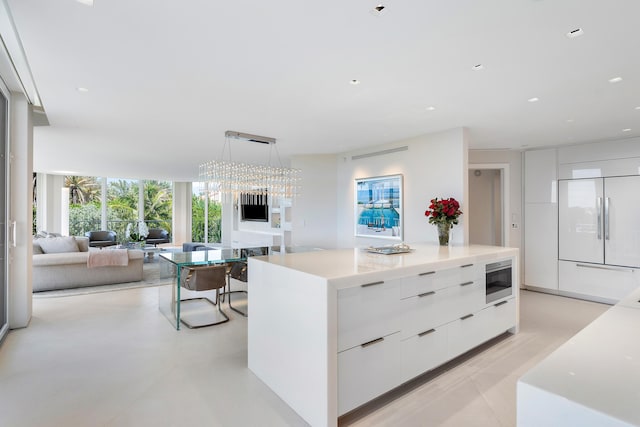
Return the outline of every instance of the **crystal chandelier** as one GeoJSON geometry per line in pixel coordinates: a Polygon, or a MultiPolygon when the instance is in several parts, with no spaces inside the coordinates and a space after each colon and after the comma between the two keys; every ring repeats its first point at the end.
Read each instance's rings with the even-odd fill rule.
{"type": "Polygon", "coordinates": [[[209,161],[200,165],[199,170],[199,176],[201,181],[208,183],[210,193],[219,195],[222,200],[232,200],[237,196],[249,197],[268,196],[275,198],[293,199],[298,195],[299,187],[299,176],[300,170],[296,169],[283,167],[278,154],[279,166],[271,166],[271,153],[275,147],[276,139],[232,131],[226,131],[222,159],[209,161]],[[229,160],[224,160],[224,155],[230,138],[240,139],[270,145],[269,164],[254,164],[231,161],[229,148],[229,160]]]}

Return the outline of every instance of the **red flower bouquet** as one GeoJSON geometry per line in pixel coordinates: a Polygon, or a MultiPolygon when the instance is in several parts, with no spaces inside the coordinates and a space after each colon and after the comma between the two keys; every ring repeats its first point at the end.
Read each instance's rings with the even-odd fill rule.
{"type": "Polygon", "coordinates": [[[429,207],[425,212],[425,216],[427,216],[429,223],[434,224],[443,223],[458,224],[458,217],[463,213],[461,212],[459,202],[453,198],[443,199],[433,198],[429,207]]]}
{"type": "Polygon", "coordinates": [[[425,212],[425,216],[428,217],[429,224],[436,224],[438,228],[439,241],[441,245],[448,245],[449,239],[449,230],[452,228],[453,224],[458,224],[458,218],[462,213],[459,203],[454,198],[442,199],[435,198],[431,199],[429,208],[425,212]]]}

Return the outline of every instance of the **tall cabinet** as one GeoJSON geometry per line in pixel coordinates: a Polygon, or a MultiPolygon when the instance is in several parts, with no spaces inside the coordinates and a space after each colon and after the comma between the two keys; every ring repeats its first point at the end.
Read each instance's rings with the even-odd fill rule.
{"type": "Polygon", "coordinates": [[[551,290],[558,290],[557,251],[558,246],[557,233],[557,153],[555,148],[524,152],[524,211],[525,215],[524,220],[524,282],[526,286],[551,290]]]}
{"type": "Polygon", "coordinates": [[[604,302],[614,303],[640,285],[640,137],[622,140],[567,146],[550,149],[528,151],[524,153],[524,178],[525,242],[524,247],[525,287],[604,302]]]}

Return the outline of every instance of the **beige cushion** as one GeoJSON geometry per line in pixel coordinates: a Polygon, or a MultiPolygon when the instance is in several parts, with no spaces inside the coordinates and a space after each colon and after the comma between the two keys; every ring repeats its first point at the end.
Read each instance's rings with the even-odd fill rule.
{"type": "Polygon", "coordinates": [[[58,237],[38,239],[39,244],[45,254],[58,253],[79,252],[78,245],[73,237],[66,236],[64,237],[58,237]]]}
{"type": "Polygon", "coordinates": [[[89,248],[89,239],[86,237],[79,236],[75,236],[74,238],[77,244],[78,248],[80,252],[88,252],[89,248]]]}
{"type": "Polygon", "coordinates": [[[44,253],[39,243],[40,238],[34,238],[33,241],[33,255],[45,254],[44,253]]]}

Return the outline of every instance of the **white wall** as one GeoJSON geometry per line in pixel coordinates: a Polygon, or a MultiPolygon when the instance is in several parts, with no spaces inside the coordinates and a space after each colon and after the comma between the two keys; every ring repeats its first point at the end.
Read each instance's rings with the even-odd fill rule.
{"type": "Polygon", "coordinates": [[[62,232],[61,223],[62,225],[62,206],[61,191],[64,186],[64,175],[57,175],[38,173],[37,176],[37,230],[58,233],[62,232]]]}
{"type": "MultiPolygon", "coordinates": [[[[460,128],[436,134],[425,135],[363,150],[338,154],[337,169],[337,247],[361,247],[371,245],[382,245],[394,242],[384,239],[354,237],[354,180],[360,178],[399,174],[403,174],[403,191],[404,241],[408,243],[417,242],[438,242],[436,226],[429,224],[424,214],[431,198],[453,197],[460,201],[463,212],[467,203],[467,150],[466,129],[460,128]],[[376,152],[406,146],[409,150],[355,160],[351,156],[376,152]]],[[[452,229],[452,243],[462,243],[468,241],[468,226],[464,215],[461,215],[459,224],[452,229]]]]}
{"type": "Polygon", "coordinates": [[[313,155],[309,156],[297,156],[292,158],[291,164],[293,168],[301,169],[301,193],[292,206],[292,244],[299,246],[313,246],[325,248],[333,248],[337,246],[337,191],[338,186],[337,175],[337,155],[313,155]]]}

